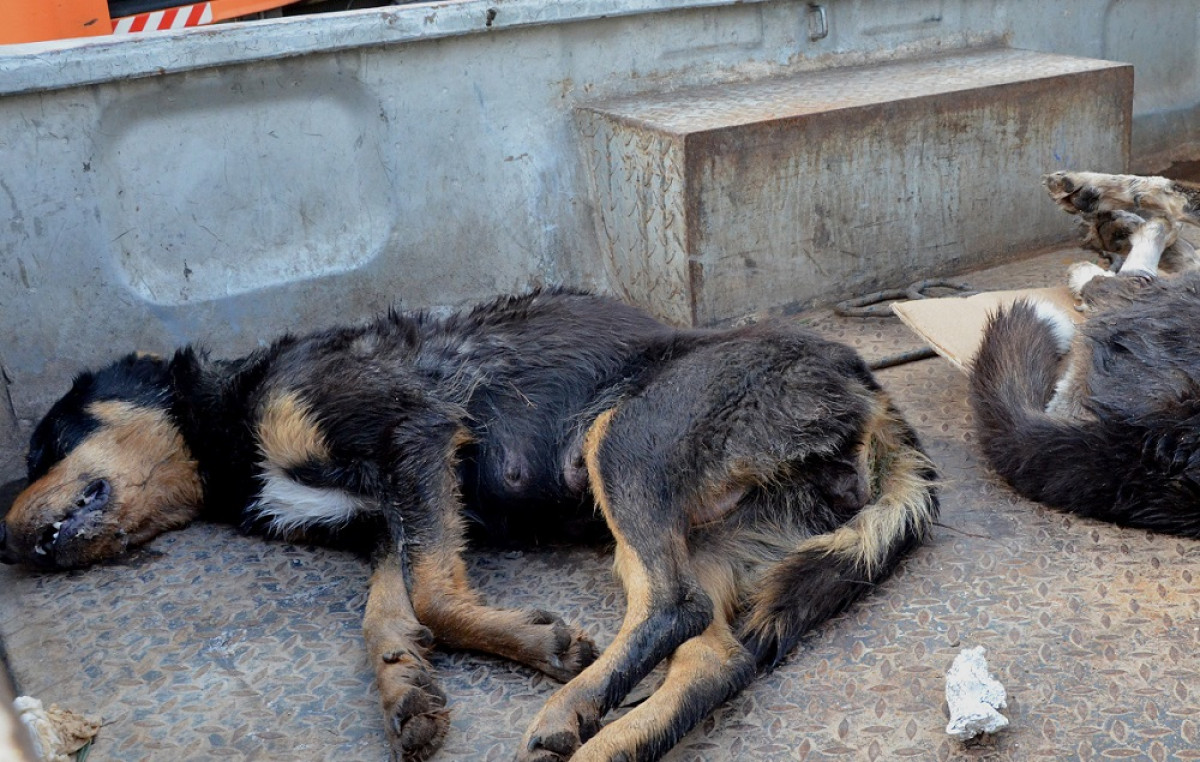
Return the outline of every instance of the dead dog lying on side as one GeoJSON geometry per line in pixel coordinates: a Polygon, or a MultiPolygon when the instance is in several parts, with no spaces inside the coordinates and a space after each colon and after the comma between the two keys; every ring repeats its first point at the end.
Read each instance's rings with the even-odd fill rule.
{"type": "Polygon", "coordinates": [[[277,532],[338,529],[366,516],[379,522],[378,553],[364,618],[365,641],[377,676],[393,758],[424,759],[438,747],[448,727],[446,701],[425,658],[433,642],[505,656],[569,683],[552,697],[527,731],[521,759],[655,759],[718,705],[785,657],[805,631],[840,611],[887,575],[924,534],[937,513],[933,470],[910,429],[853,350],[783,323],[725,331],[675,330],[618,301],[579,293],[546,291],[494,301],[440,320],[427,314],[390,314],[371,324],[282,339],[241,359],[217,362],[189,347],[164,360],[135,354],[79,379],[35,429],[28,461],[30,483],[3,524],[3,559],[39,568],[75,568],[113,557],[203,513],[259,523],[277,532]],[[593,515],[597,506],[616,541],[615,568],[628,596],[624,625],[600,657],[586,635],[545,611],[489,608],[469,585],[462,556],[467,514],[494,528],[546,527],[593,515]],[[666,682],[630,713],[602,728],[601,720],[653,667],[670,656],[666,682]]]}
{"type": "Polygon", "coordinates": [[[1181,223],[1200,224],[1200,187],[1161,178],[1091,173],[1058,173],[1045,178],[1050,194],[1068,211],[1082,215],[1087,226],[1086,244],[1124,260],[1115,274],[1088,262],[1070,268],[1069,284],[1090,316],[1077,332],[1069,318],[1047,304],[1023,302],[993,316],[971,373],[970,394],[983,451],[994,469],[1025,497],[1056,507],[1134,527],[1200,537],[1200,290],[1200,263],[1192,246],[1178,235],[1181,223]],[[1159,267],[1177,275],[1160,279],[1159,267]]]}

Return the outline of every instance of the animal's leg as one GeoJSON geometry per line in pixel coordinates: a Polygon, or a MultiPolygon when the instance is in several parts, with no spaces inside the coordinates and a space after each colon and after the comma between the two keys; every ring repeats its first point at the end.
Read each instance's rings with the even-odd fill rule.
{"type": "Polygon", "coordinates": [[[1165,248],[1173,243],[1178,233],[1177,225],[1163,218],[1157,217],[1148,220],[1139,228],[1130,235],[1129,239],[1131,248],[1119,272],[1122,275],[1139,275],[1147,277],[1155,277],[1158,273],[1158,265],[1165,248]]]}
{"type": "Polygon", "coordinates": [[[389,739],[393,760],[409,762],[426,759],[440,746],[449,724],[445,695],[436,684],[425,656],[434,641],[429,630],[418,622],[410,601],[398,555],[392,554],[379,561],[371,579],[363,626],[368,655],[374,668],[384,714],[385,730],[389,739]]]}
{"type": "Polygon", "coordinates": [[[1080,298],[1084,287],[1095,278],[1110,277],[1116,275],[1091,262],[1075,262],[1068,267],[1068,287],[1074,297],[1080,298]]]}
{"type": "Polygon", "coordinates": [[[616,538],[615,571],[626,591],[626,614],[621,628],[612,643],[593,664],[555,694],[540,711],[526,734],[520,760],[548,762],[570,758],[581,744],[597,732],[601,717],[616,705],[630,689],[682,643],[704,631],[713,621],[713,603],[691,572],[686,543],[686,517],[662,502],[662,485],[644,476],[648,470],[645,453],[605,446],[614,411],[602,413],[588,434],[585,451],[593,492],[616,538]]]}
{"type": "Polygon", "coordinates": [[[1074,295],[1081,300],[1081,308],[1088,311],[1108,310],[1131,302],[1143,296],[1147,290],[1159,287],[1154,282],[1157,276],[1159,262],[1166,247],[1175,242],[1179,227],[1162,218],[1157,217],[1146,221],[1128,235],[1129,252],[1116,277],[1098,277],[1114,275],[1088,262],[1075,263],[1068,268],[1068,285],[1074,295]]]}
{"type": "Polygon", "coordinates": [[[596,658],[596,649],[593,642],[582,630],[568,625],[556,615],[540,609],[506,609],[487,606],[470,584],[459,548],[450,542],[413,550],[414,601],[418,618],[432,629],[438,641],[452,648],[483,651],[533,667],[560,681],[568,681],[596,658]]]}
{"type": "Polygon", "coordinates": [[[1117,175],[1089,172],[1057,172],[1044,176],[1044,183],[1051,197],[1069,213],[1091,215],[1117,210],[1144,210],[1165,216],[1172,221],[1200,224],[1200,186],[1174,181],[1161,177],[1147,177],[1131,175],[1117,175]]]}
{"type": "Polygon", "coordinates": [[[484,651],[534,667],[559,680],[569,680],[595,658],[596,649],[588,636],[547,611],[504,609],[486,606],[469,582],[463,557],[465,527],[456,485],[455,454],[467,435],[461,428],[441,432],[428,424],[414,430],[395,433],[396,451],[404,453],[404,461],[396,467],[401,478],[394,491],[400,504],[394,507],[400,518],[397,530],[406,537],[413,585],[412,602],[418,620],[431,629],[438,642],[453,648],[484,651]]]}
{"type": "Polygon", "coordinates": [[[574,762],[608,762],[613,760],[656,759],[667,751],[715,708],[749,684],[755,675],[755,658],[732,633],[728,619],[736,604],[734,599],[737,583],[728,559],[711,558],[706,561],[695,558],[694,563],[704,589],[714,601],[714,620],[704,632],[680,645],[670,658],[670,664],[662,685],[646,700],[621,718],[606,726],[580,748],[573,758],[574,762]]]}

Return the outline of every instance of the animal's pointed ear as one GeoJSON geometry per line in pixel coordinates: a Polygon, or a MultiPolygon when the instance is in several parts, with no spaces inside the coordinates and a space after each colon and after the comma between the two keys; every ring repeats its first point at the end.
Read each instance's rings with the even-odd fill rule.
{"type": "Polygon", "coordinates": [[[173,376],[190,376],[198,373],[204,358],[196,349],[189,345],[176,350],[169,363],[170,370],[173,376]]]}
{"type": "Polygon", "coordinates": [[[196,391],[203,376],[203,369],[207,362],[207,356],[189,345],[177,350],[167,364],[167,368],[172,388],[185,396],[196,391]]]}
{"type": "Polygon", "coordinates": [[[92,399],[96,378],[93,372],[82,372],[76,376],[70,389],[52,407],[35,428],[32,434],[26,459],[27,479],[31,483],[40,478],[71,449],[97,426],[97,422],[85,409],[88,402],[92,399]]]}

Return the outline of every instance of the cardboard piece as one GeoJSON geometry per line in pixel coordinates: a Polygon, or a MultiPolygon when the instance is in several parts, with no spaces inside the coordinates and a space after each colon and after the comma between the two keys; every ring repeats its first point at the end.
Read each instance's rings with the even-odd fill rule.
{"type": "Polygon", "coordinates": [[[1063,287],[986,292],[967,297],[947,297],[899,302],[892,305],[893,310],[907,326],[958,369],[966,373],[981,343],[988,317],[1000,307],[1009,305],[1021,298],[1038,299],[1049,302],[1061,308],[1077,323],[1083,322],[1084,314],[1075,309],[1075,300],[1067,288],[1063,287]]]}

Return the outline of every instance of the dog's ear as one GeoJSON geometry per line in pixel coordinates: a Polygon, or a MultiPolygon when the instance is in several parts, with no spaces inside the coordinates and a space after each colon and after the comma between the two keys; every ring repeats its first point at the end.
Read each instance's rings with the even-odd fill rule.
{"type": "Polygon", "coordinates": [[[91,403],[108,400],[126,401],[151,406],[161,404],[166,376],[166,363],[158,356],[138,352],[126,355],[101,370],[84,372],[77,375],[68,391],[54,404],[32,433],[26,461],[28,479],[31,483],[42,477],[100,425],[87,408],[91,403]]]}
{"type": "Polygon", "coordinates": [[[76,377],[67,393],[56,402],[34,430],[26,458],[27,479],[31,483],[45,475],[54,464],[62,460],[68,452],[99,426],[99,422],[85,410],[87,402],[93,398],[95,375],[86,371],[76,377]]]}

